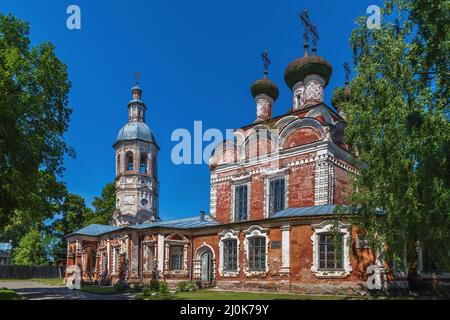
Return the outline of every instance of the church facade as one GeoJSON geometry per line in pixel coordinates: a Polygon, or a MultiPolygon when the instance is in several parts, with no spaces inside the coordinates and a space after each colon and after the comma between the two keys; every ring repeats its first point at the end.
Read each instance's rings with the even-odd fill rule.
{"type": "Polygon", "coordinates": [[[256,121],[236,131],[236,141],[225,141],[216,148],[210,160],[210,214],[202,212],[193,217],[166,221],[159,215],[157,160],[159,148],[154,135],[145,122],[146,105],[142,100],[142,89],[137,85],[132,90],[132,100],[128,103],[129,121],[120,131],[114,144],[116,167],[116,212],[112,213],[111,225],[91,225],[67,236],[67,264],[80,266],[83,281],[107,283],[149,283],[154,277],[174,287],[179,281],[195,281],[201,286],[215,286],[226,289],[288,291],[315,293],[357,293],[365,288],[367,267],[376,264],[383,269],[384,265],[359,235],[358,229],[335,212],[338,207],[345,210],[352,188],[352,179],[362,164],[349,151],[343,140],[345,116],[324,103],[324,93],[332,73],[332,66],[313,49],[311,55],[306,45],[304,56],[290,63],[285,72],[285,80],[292,93],[292,109],[284,115],[273,117],[272,108],[279,94],[278,87],[268,78],[267,67],[263,78],[252,84],[251,91],[255,101],[256,121]]]}

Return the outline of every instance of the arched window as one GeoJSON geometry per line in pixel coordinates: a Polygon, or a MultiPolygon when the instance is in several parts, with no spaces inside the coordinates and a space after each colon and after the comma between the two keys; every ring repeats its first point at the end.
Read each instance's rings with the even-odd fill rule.
{"type": "Polygon", "coordinates": [[[121,173],[120,172],[120,154],[118,154],[117,157],[117,162],[116,166],[117,174],[121,173]]]}
{"type": "Polygon", "coordinates": [[[141,154],[140,159],[140,173],[147,173],[147,155],[145,154],[141,154]]]}
{"type": "Polygon", "coordinates": [[[126,170],[129,171],[134,171],[133,157],[133,153],[131,152],[127,152],[126,157],[126,170]]]}

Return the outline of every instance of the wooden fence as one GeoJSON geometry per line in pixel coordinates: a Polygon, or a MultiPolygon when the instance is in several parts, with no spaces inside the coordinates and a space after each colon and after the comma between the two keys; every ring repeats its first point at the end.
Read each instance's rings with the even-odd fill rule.
{"type": "Polygon", "coordinates": [[[34,266],[12,265],[0,265],[0,279],[20,279],[43,278],[64,278],[65,272],[65,266],[34,266]]]}

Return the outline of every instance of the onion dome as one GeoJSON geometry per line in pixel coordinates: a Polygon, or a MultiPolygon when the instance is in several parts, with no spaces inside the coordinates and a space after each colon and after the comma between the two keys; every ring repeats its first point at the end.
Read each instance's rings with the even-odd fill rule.
{"type": "Polygon", "coordinates": [[[255,97],[261,94],[265,94],[272,98],[274,101],[278,98],[279,94],[279,92],[278,88],[275,83],[270,80],[266,77],[263,77],[265,78],[256,81],[252,84],[251,89],[252,96],[255,97]]]}
{"type": "Polygon", "coordinates": [[[155,138],[150,128],[145,123],[141,122],[132,122],[126,124],[119,132],[117,136],[116,142],[126,141],[131,140],[139,140],[156,143],[155,138]]]}
{"type": "Polygon", "coordinates": [[[295,84],[303,80],[307,75],[316,74],[320,75],[325,80],[325,87],[328,83],[332,73],[332,69],[331,65],[328,61],[321,57],[313,55],[314,56],[307,56],[297,59],[290,63],[285,71],[285,76],[284,76],[286,84],[287,84],[291,90],[295,84]]]}

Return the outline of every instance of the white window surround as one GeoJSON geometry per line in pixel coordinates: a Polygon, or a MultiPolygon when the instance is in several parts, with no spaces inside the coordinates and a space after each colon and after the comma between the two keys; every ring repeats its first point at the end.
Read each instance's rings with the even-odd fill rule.
{"type": "Polygon", "coordinates": [[[112,270],[111,275],[116,275],[119,273],[120,255],[120,244],[117,243],[117,244],[112,245],[112,270]]]}
{"type": "Polygon", "coordinates": [[[173,240],[172,237],[176,234],[171,234],[164,240],[165,246],[165,257],[164,261],[165,266],[165,270],[164,274],[173,275],[181,275],[186,276],[188,273],[188,248],[189,240],[185,237],[181,235],[182,240],[173,240]],[[183,261],[182,270],[170,270],[169,266],[170,254],[170,246],[179,246],[183,247],[183,261]]]}
{"type": "Polygon", "coordinates": [[[231,222],[235,222],[235,191],[236,187],[247,185],[247,217],[246,221],[250,220],[251,215],[251,178],[250,176],[246,176],[245,178],[237,180],[233,180],[234,182],[232,185],[232,194],[231,215],[230,220],[231,222]]]}
{"type": "Polygon", "coordinates": [[[150,273],[154,271],[150,269],[151,264],[150,260],[144,262],[144,258],[150,259],[150,249],[152,246],[154,251],[153,260],[153,264],[155,267],[157,263],[156,246],[156,241],[154,240],[147,240],[149,241],[144,241],[142,247],[142,269],[143,273],[150,273]]]}
{"type": "MultiPolygon", "coordinates": [[[[450,278],[450,272],[444,272],[446,271],[440,272],[438,271],[434,272],[424,272],[423,269],[423,250],[422,246],[419,245],[417,249],[418,259],[418,264],[419,268],[418,272],[420,277],[424,279],[445,279],[450,278]]],[[[449,250],[449,254],[450,256],[450,252],[449,250]]]]}
{"type": "Polygon", "coordinates": [[[219,244],[219,274],[224,277],[233,277],[238,276],[241,268],[240,267],[240,243],[239,236],[240,232],[239,231],[235,231],[232,229],[227,229],[229,230],[225,230],[218,234],[220,239],[219,244]],[[225,271],[223,270],[224,258],[224,247],[223,242],[226,240],[236,240],[237,242],[237,270],[235,271],[225,271]]]}
{"type": "Polygon", "coordinates": [[[284,209],[288,209],[288,199],[289,181],[288,168],[278,169],[279,170],[267,171],[262,173],[264,177],[264,218],[269,218],[269,205],[270,181],[278,179],[283,179],[284,177],[285,183],[285,198],[284,209]]]}
{"type": "Polygon", "coordinates": [[[246,276],[264,275],[269,271],[269,255],[268,251],[269,247],[269,241],[270,241],[268,236],[269,230],[256,225],[255,225],[244,231],[245,238],[244,241],[244,253],[245,259],[244,268],[244,272],[246,276]],[[265,271],[250,271],[249,268],[249,262],[248,264],[249,256],[248,258],[249,252],[249,240],[255,237],[261,237],[265,238],[265,271]]]}
{"type": "Polygon", "coordinates": [[[343,236],[343,270],[339,270],[335,271],[331,270],[319,270],[319,237],[321,234],[328,233],[332,232],[333,226],[333,221],[324,221],[319,224],[315,224],[311,226],[315,231],[311,237],[313,248],[313,262],[311,270],[314,275],[319,278],[344,278],[348,276],[352,271],[350,259],[351,225],[338,222],[339,226],[338,227],[343,236]]]}

